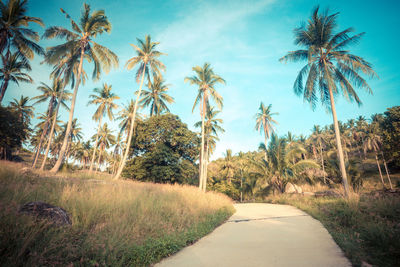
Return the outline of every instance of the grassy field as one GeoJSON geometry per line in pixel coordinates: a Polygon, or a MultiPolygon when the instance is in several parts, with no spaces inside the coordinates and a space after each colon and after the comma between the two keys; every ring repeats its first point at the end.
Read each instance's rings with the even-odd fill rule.
{"type": "Polygon", "coordinates": [[[60,265],[93,266],[144,266],[157,262],[162,258],[172,254],[210,232],[229,217],[234,211],[231,200],[223,195],[212,193],[203,193],[194,187],[174,185],[161,185],[128,181],[113,181],[106,176],[91,177],[85,174],[63,175],[46,177],[44,173],[21,172],[23,165],[7,162],[0,162],[0,266],[45,266],[60,265]],[[17,214],[20,205],[32,201],[43,201],[66,209],[72,216],[72,226],[56,227],[45,221],[36,222],[31,216],[17,214]]]}
{"type": "Polygon", "coordinates": [[[342,249],[354,266],[361,266],[363,262],[377,266],[399,266],[400,252],[400,194],[394,194],[378,192],[364,192],[360,194],[354,194],[349,202],[340,198],[324,197],[318,198],[299,195],[282,195],[272,196],[267,199],[268,203],[287,204],[297,207],[306,212],[321,222],[328,230],[336,242],[342,249]]]}

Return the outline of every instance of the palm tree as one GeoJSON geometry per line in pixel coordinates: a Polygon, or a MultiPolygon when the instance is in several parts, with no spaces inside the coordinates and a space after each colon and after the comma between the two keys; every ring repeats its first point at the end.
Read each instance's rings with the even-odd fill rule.
{"type": "Polygon", "coordinates": [[[154,76],[161,76],[160,70],[165,70],[164,64],[158,60],[159,55],[160,56],[164,54],[154,49],[160,42],[152,42],[150,35],[145,35],[145,41],[137,38],[139,46],[132,44],[131,45],[136,51],[137,55],[128,60],[125,67],[129,70],[133,69],[136,65],[140,65],[136,73],[136,81],[138,84],[140,79],[140,84],[134,108],[133,113],[129,116],[131,116],[131,121],[128,138],[127,145],[118,170],[114,178],[115,179],[119,178],[125,165],[128,155],[134,127],[135,123],[136,114],[141,94],[142,86],[146,75],[150,82],[150,70],[154,76]]]}
{"type": "Polygon", "coordinates": [[[68,59],[80,57],[78,70],[70,110],[66,132],[57,162],[51,170],[51,172],[57,172],[61,165],[65,155],[67,147],[68,137],[70,133],[72,124],[77,92],[80,84],[83,62],[84,58],[94,63],[93,79],[99,79],[103,68],[107,72],[111,69],[109,68],[118,66],[118,57],[109,49],[93,41],[93,39],[104,32],[111,32],[111,24],[105,14],[104,10],[98,10],[91,13],[90,6],[84,3],[84,9],[79,26],[62,8],[61,10],[66,16],[70,20],[73,31],[70,31],[62,27],[55,26],[47,28],[44,34],[43,38],[66,38],[67,42],[57,46],[47,48],[45,60],[47,63],[55,65],[68,59]]]}
{"type": "Polygon", "coordinates": [[[97,167],[98,170],[100,167],[100,160],[102,156],[103,152],[106,148],[108,148],[116,142],[115,137],[112,133],[112,132],[108,127],[107,123],[105,123],[101,128],[99,132],[94,137],[93,135],[93,139],[98,139],[98,143],[100,150],[98,158],[97,167]]]}
{"type": "MultiPolygon", "coordinates": [[[[209,157],[213,152],[216,145],[216,141],[219,141],[218,132],[225,132],[223,128],[219,124],[223,124],[223,120],[219,118],[216,118],[220,111],[214,109],[214,107],[210,107],[207,111],[206,117],[206,121],[204,122],[205,140],[205,149],[204,147],[205,154],[204,158],[205,162],[203,172],[207,174],[207,169],[209,157]]],[[[202,190],[206,191],[207,180],[207,176],[206,176],[204,181],[202,190]]],[[[203,121],[197,121],[194,126],[197,127],[201,127],[203,121]]]]}
{"type": "Polygon", "coordinates": [[[31,77],[23,71],[30,71],[31,69],[27,60],[22,58],[21,54],[17,53],[12,53],[14,54],[9,55],[8,60],[5,56],[1,55],[2,61],[2,66],[0,69],[0,80],[2,80],[1,90],[0,95],[0,104],[1,104],[10,81],[16,83],[19,87],[19,82],[23,82],[32,83],[33,81],[31,77]]]}
{"type": "Polygon", "coordinates": [[[143,90],[142,97],[140,104],[144,107],[151,106],[150,113],[150,117],[154,115],[160,115],[164,111],[170,112],[165,102],[170,104],[174,103],[174,98],[170,96],[165,92],[169,90],[169,84],[164,84],[164,80],[159,76],[154,76],[153,82],[148,84],[147,86],[150,90],[143,90]]]}
{"type": "Polygon", "coordinates": [[[337,146],[344,189],[346,198],[349,196],[349,190],[338,123],[334,100],[334,96],[339,94],[339,87],[348,100],[356,101],[360,106],[361,102],[352,84],[358,87],[363,88],[368,92],[373,92],[368,84],[359,74],[360,71],[372,77],[376,76],[370,64],[361,57],[351,54],[345,48],[350,45],[358,42],[364,33],[349,36],[353,29],[349,28],[336,34],[334,31],[337,26],[337,19],[338,13],[332,14],[328,14],[328,10],[322,14],[318,14],[319,7],[315,7],[307,23],[295,29],[295,44],[305,47],[305,49],[290,52],[285,56],[280,59],[280,61],[307,61],[307,65],[302,68],[297,77],[294,84],[294,92],[298,95],[303,95],[305,101],[308,101],[314,110],[319,97],[322,103],[332,112],[337,146]],[[302,84],[306,77],[305,86],[302,84]]]}
{"type": "Polygon", "coordinates": [[[15,111],[26,125],[29,125],[30,119],[34,117],[34,107],[30,105],[28,105],[28,103],[31,99],[28,98],[30,97],[24,97],[22,94],[19,100],[14,98],[12,103],[11,101],[9,105],[11,109],[15,111]]]}
{"type": "Polygon", "coordinates": [[[205,143],[205,130],[204,123],[207,110],[210,106],[209,97],[211,97],[217,105],[221,111],[223,104],[223,98],[219,94],[214,87],[219,83],[225,84],[225,80],[219,76],[215,74],[209,63],[205,63],[202,67],[198,66],[191,68],[198,76],[186,77],[184,81],[198,86],[198,92],[193,106],[192,111],[193,112],[196,106],[200,103],[200,113],[202,120],[201,140],[200,163],[199,188],[205,190],[205,186],[202,184],[205,184],[207,175],[204,171],[205,157],[204,147],[205,143]]]}
{"type": "Polygon", "coordinates": [[[222,168],[225,172],[225,177],[226,175],[229,184],[231,184],[232,180],[234,176],[234,172],[235,166],[233,160],[232,150],[231,149],[227,149],[225,155],[224,160],[223,158],[222,168]]]}
{"type": "Polygon", "coordinates": [[[49,127],[50,121],[54,113],[54,109],[57,105],[58,101],[61,101],[61,105],[65,107],[67,110],[69,109],[65,102],[67,100],[68,100],[71,94],[68,92],[64,92],[64,87],[62,81],[58,79],[54,79],[51,87],[46,84],[42,82],[40,86],[36,88],[43,93],[42,94],[31,99],[34,100],[38,100],[34,104],[42,103],[49,100],[49,102],[46,114],[47,114],[47,118],[45,124],[43,125],[43,129],[37,149],[34,161],[33,160],[32,167],[34,168],[36,164],[39,157],[43,142],[44,138],[47,134],[47,131],[49,127]]]}
{"type": "Polygon", "coordinates": [[[94,91],[96,93],[89,96],[92,100],[87,104],[94,104],[99,105],[95,113],[92,118],[96,121],[99,121],[98,129],[95,140],[94,148],[92,156],[91,164],[90,165],[89,172],[91,172],[93,167],[94,162],[98,143],[99,134],[101,129],[101,125],[102,119],[106,113],[110,121],[114,118],[113,109],[119,108],[118,105],[113,102],[120,97],[111,92],[112,86],[104,83],[102,88],[95,88],[94,91]]]}
{"type": "MultiPolygon", "coordinates": [[[[129,100],[131,101],[126,105],[123,105],[122,108],[118,114],[117,120],[121,121],[119,125],[121,135],[124,131],[126,134],[126,144],[129,136],[129,132],[132,120],[131,114],[133,113],[135,104],[133,100],[129,100]]],[[[142,121],[142,116],[138,113],[136,113],[135,120],[136,121],[142,121]]],[[[133,131],[134,133],[135,131],[135,127],[133,131]]]]}
{"type": "Polygon", "coordinates": [[[280,113],[271,113],[271,111],[272,105],[264,106],[265,105],[261,102],[259,109],[259,111],[256,115],[256,127],[255,125],[256,130],[261,132],[261,130],[263,130],[265,139],[264,142],[265,147],[267,147],[267,141],[270,136],[274,131],[273,126],[273,124],[277,124],[277,122],[271,117],[280,113]]]}
{"type": "Polygon", "coordinates": [[[319,125],[314,125],[313,130],[313,134],[312,132],[311,138],[318,146],[320,154],[321,160],[321,167],[322,165],[324,183],[326,184],[326,176],[324,159],[323,154],[323,144],[326,142],[324,133],[321,130],[319,125]]]}
{"type": "Polygon", "coordinates": [[[24,59],[33,59],[34,52],[40,55],[44,54],[43,48],[38,45],[39,37],[38,33],[26,27],[30,23],[35,23],[41,26],[45,26],[40,18],[32,17],[26,15],[27,9],[27,0],[10,0],[6,3],[0,2],[0,54],[2,54],[5,49],[9,53],[12,46],[24,59]]]}
{"type": "MultiPolygon", "coordinates": [[[[78,123],[76,117],[72,122],[71,129],[68,136],[67,137],[67,146],[65,156],[67,162],[70,155],[70,151],[71,143],[75,141],[80,141],[82,138],[82,128],[80,127],[80,123],[78,123]]],[[[62,129],[61,138],[62,136],[64,140],[65,138],[65,137],[68,133],[67,131],[68,123],[66,123],[62,125],[62,129]]]]}

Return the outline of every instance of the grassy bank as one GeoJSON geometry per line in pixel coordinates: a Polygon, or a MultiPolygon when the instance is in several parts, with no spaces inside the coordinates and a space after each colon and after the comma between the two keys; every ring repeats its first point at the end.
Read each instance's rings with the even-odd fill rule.
{"type": "Polygon", "coordinates": [[[400,196],[392,194],[390,195],[370,193],[359,196],[353,196],[349,202],[343,199],[324,197],[322,198],[306,197],[299,195],[283,195],[270,197],[266,200],[271,203],[284,204],[288,204],[297,207],[306,212],[321,222],[328,230],[336,242],[355,266],[361,266],[362,262],[366,262],[375,266],[398,266],[400,255],[400,196]]]}
{"type": "Polygon", "coordinates": [[[15,265],[41,266],[66,265],[70,264],[88,266],[106,265],[111,266],[142,266],[154,263],[210,232],[232,214],[233,208],[231,201],[223,195],[212,193],[202,193],[195,187],[173,185],[161,185],[102,179],[95,180],[77,176],[73,178],[53,177],[46,177],[32,173],[22,174],[20,170],[22,165],[0,162],[0,240],[0,265],[6,266],[15,265]],[[55,227],[45,221],[38,223],[29,216],[17,214],[19,206],[27,202],[40,200],[64,208],[72,215],[72,226],[64,227],[55,227]]]}

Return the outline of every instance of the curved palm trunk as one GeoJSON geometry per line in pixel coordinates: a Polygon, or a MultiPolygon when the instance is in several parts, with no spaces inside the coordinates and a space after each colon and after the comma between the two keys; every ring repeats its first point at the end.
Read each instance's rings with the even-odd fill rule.
{"type": "Polygon", "coordinates": [[[338,155],[340,164],[340,168],[342,177],[342,181],[344,189],[345,197],[348,198],[350,193],[348,184],[347,175],[345,167],[343,151],[340,138],[340,134],[339,129],[336,112],[334,101],[333,94],[331,87],[329,85],[329,89],[331,108],[333,117],[335,134],[338,151],[338,155]]]}
{"type": "Polygon", "coordinates": [[[5,93],[6,90],[8,86],[9,80],[8,78],[5,78],[2,85],[1,89],[0,100],[0,105],[4,97],[5,93]]]}
{"type": "Polygon", "coordinates": [[[92,171],[95,158],[98,142],[98,139],[101,126],[102,118],[104,116],[101,116],[99,121],[98,130],[96,135],[96,139],[94,148],[93,152],[90,166],[89,171],[90,174],[92,171]]]}
{"type": "Polygon", "coordinates": [[[52,123],[52,125],[49,136],[46,149],[43,160],[41,165],[40,170],[43,170],[46,162],[52,141],[54,133],[54,131],[57,119],[59,108],[61,104],[63,97],[64,87],[62,87],[62,92],[61,90],[60,98],[57,104],[54,116],[52,123]]]}
{"type": "Polygon", "coordinates": [[[208,139],[207,137],[206,145],[206,149],[204,157],[204,165],[203,169],[204,177],[203,184],[203,188],[202,188],[204,192],[206,192],[207,180],[207,176],[208,162],[209,144],[208,139]]]}
{"type": "Polygon", "coordinates": [[[44,141],[44,137],[46,136],[48,128],[50,121],[51,115],[53,112],[53,105],[52,101],[49,102],[48,113],[48,118],[47,118],[41,135],[39,143],[37,149],[36,153],[35,158],[32,164],[32,168],[35,168],[38,158],[39,158],[42,147],[43,141],[44,141]]]}
{"type": "Polygon", "coordinates": [[[99,155],[97,163],[97,171],[100,171],[100,161],[102,154],[102,148],[100,148],[99,155]]]}
{"type": "Polygon", "coordinates": [[[374,149],[375,153],[375,157],[376,161],[380,176],[381,181],[384,189],[386,189],[383,178],[382,173],[379,162],[378,157],[377,151],[375,147],[374,149]]]}
{"type": "Polygon", "coordinates": [[[64,156],[67,148],[68,138],[70,134],[73,117],[75,104],[76,104],[76,98],[81,78],[82,69],[84,52],[84,48],[82,46],[81,51],[80,62],[79,64],[77,81],[75,86],[69,114],[69,120],[67,126],[66,132],[61,149],[60,150],[58,158],[56,163],[52,169],[49,171],[54,173],[58,172],[59,169],[64,159],[64,156]]]}
{"type": "Polygon", "coordinates": [[[387,176],[390,186],[391,190],[393,190],[393,186],[392,185],[391,180],[387,166],[384,156],[382,151],[380,151],[381,153],[384,165],[387,176]]]}
{"type": "Polygon", "coordinates": [[[114,178],[115,179],[119,179],[119,178],[126,163],[127,158],[129,151],[130,146],[133,133],[134,126],[136,114],[138,106],[138,103],[140,99],[140,96],[144,79],[145,71],[145,64],[143,67],[143,73],[141,79],[141,81],[137,98],[135,104],[134,110],[132,114],[131,121],[130,129],[128,138],[127,145],[118,170],[114,178]]]}

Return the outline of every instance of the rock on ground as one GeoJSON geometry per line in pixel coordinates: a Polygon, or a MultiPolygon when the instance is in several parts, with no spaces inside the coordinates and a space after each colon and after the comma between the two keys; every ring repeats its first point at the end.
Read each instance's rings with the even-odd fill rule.
{"type": "Polygon", "coordinates": [[[46,219],[55,224],[60,226],[65,225],[71,225],[72,223],[69,215],[66,210],[60,207],[54,206],[44,202],[39,201],[35,202],[29,202],[21,206],[18,213],[34,216],[40,219],[46,219]]]}

